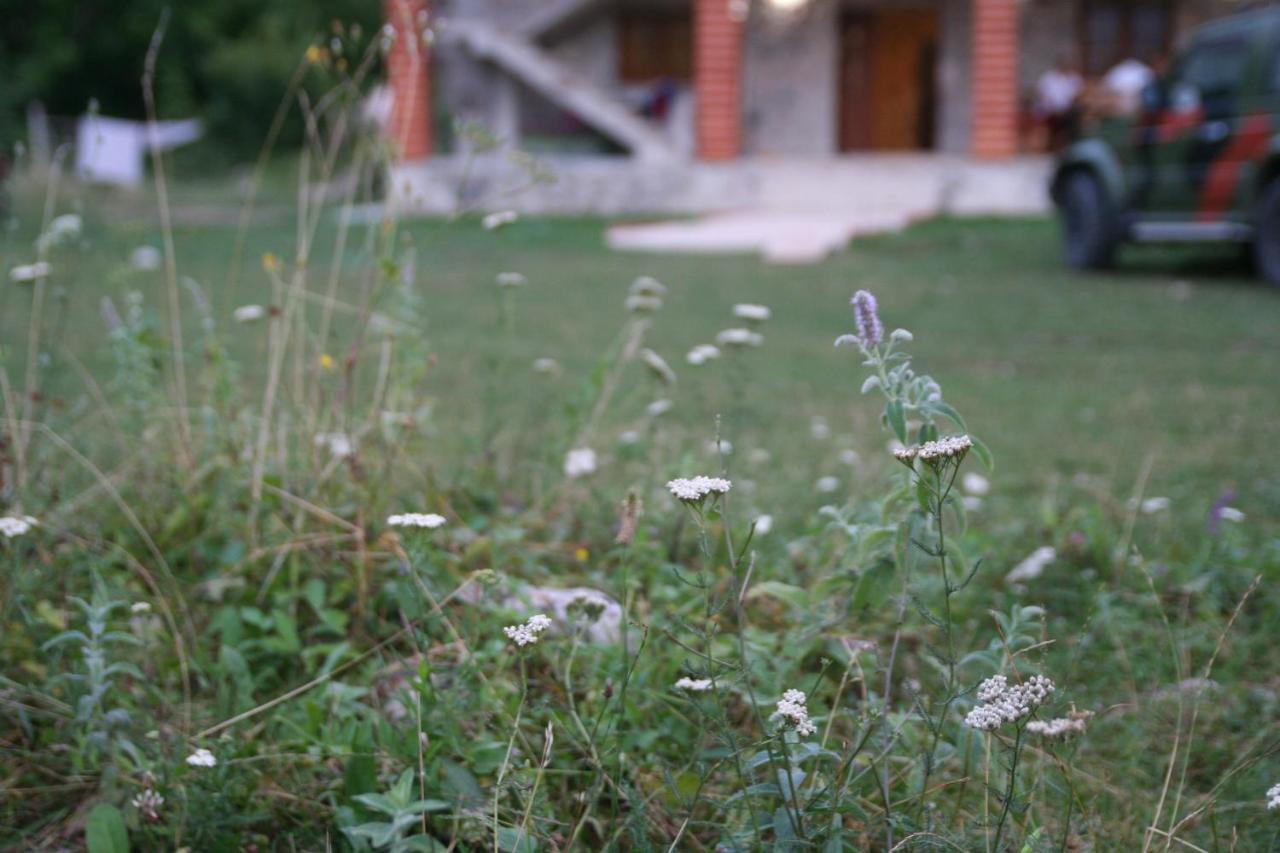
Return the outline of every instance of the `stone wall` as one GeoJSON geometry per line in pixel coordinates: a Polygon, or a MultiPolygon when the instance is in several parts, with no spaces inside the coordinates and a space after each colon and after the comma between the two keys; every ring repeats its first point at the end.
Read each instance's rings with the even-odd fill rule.
{"type": "Polygon", "coordinates": [[[746,154],[754,156],[828,156],[835,152],[837,141],[837,90],[839,18],[836,0],[816,0],[794,18],[780,20],[767,14],[754,14],[747,31],[744,58],[744,99],[743,107],[746,154]]]}

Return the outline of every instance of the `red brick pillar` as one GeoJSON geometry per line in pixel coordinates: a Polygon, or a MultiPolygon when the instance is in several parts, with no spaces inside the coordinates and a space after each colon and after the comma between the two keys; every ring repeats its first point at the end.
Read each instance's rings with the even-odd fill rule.
{"type": "Polygon", "coordinates": [[[388,131],[391,140],[396,147],[398,160],[402,162],[420,160],[432,154],[430,70],[430,59],[427,42],[423,37],[427,16],[427,0],[385,0],[386,20],[394,30],[394,39],[386,60],[389,85],[392,93],[392,103],[388,131]]]}
{"type": "Polygon", "coordinates": [[[696,104],[696,152],[699,159],[706,161],[723,161],[735,159],[742,153],[742,23],[732,13],[733,0],[694,0],[694,81],[696,104]]]}
{"type": "Polygon", "coordinates": [[[1019,61],[1018,30],[1019,21],[1018,0],[972,0],[972,84],[970,150],[974,157],[984,159],[1002,159],[1016,156],[1018,149],[1018,83],[1019,61]]]}

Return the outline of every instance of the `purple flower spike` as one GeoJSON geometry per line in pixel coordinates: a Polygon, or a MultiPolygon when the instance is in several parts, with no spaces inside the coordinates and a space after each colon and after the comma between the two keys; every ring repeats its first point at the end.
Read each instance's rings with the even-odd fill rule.
{"type": "Polygon", "coordinates": [[[850,302],[853,306],[858,337],[866,347],[874,347],[881,342],[883,335],[883,326],[878,316],[876,299],[870,292],[863,290],[858,290],[850,302]]]}

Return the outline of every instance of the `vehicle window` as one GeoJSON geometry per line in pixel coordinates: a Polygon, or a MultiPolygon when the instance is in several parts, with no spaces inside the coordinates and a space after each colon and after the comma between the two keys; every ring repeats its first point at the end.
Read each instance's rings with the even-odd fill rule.
{"type": "Polygon", "coordinates": [[[1250,57],[1249,45],[1242,39],[1220,39],[1214,41],[1202,42],[1191,47],[1179,63],[1171,81],[1170,90],[1174,108],[1185,108],[1197,104],[1207,97],[1229,94],[1238,86],[1250,57]]]}

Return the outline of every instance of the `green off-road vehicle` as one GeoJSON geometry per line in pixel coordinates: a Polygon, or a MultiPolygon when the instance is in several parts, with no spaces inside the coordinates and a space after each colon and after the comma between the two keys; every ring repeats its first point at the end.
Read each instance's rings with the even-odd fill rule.
{"type": "Polygon", "coordinates": [[[1094,132],[1071,145],[1062,155],[1054,171],[1050,193],[1062,216],[1067,264],[1080,270],[1110,266],[1121,242],[1235,242],[1250,245],[1257,270],[1271,282],[1280,284],[1280,7],[1270,7],[1222,19],[1197,29],[1169,67],[1169,72],[1143,92],[1141,108],[1135,118],[1101,120],[1094,132]]]}

